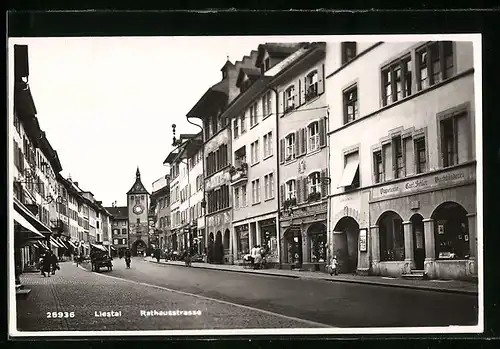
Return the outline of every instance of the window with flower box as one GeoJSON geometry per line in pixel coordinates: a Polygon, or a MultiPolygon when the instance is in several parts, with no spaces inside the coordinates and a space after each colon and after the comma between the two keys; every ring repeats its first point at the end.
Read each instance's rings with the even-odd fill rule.
{"type": "Polygon", "coordinates": [[[305,100],[306,102],[314,98],[318,95],[318,71],[315,70],[307,75],[306,80],[306,89],[305,100]]]}

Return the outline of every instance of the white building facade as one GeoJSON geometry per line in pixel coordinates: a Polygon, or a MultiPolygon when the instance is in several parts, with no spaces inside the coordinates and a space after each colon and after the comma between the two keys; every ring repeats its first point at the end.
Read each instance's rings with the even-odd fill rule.
{"type": "Polygon", "coordinates": [[[358,43],[350,42],[327,45],[326,88],[329,107],[329,138],[331,182],[329,236],[330,253],[338,257],[342,271],[377,275],[404,276],[419,273],[428,278],[460,279],[476,277],[476,169],[473,43],[464,41],[423,42],[358,43]]]}

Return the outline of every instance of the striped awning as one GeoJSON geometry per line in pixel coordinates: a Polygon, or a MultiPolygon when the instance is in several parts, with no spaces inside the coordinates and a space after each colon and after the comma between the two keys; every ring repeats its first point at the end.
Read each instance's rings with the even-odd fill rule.
{"type": "Polygon", "coordinates": [[[62,244],[58,242],[55,238],[51,236],[50,239],[51,244],[55,247],[62,248],[65,246],[61,245],[62,244]]]}
{"type": "Polygon", "coordinates": [[[42,248],[47,249],[45,250],[49,250],[49,249],[45,242],[41,241],[40,239],[38,242],[42,248]]]}
{"type": "Polygon", "coordinates": [[[95,244],[91,244],[92,247],[99,249],[102,251],[107,252],[107,249],[102,245],[95,244]]]}
{"type": "Polygon", "coordinates": [[[68,242],[73,248],[77,249],[77,246],[70,240],[68,240],[68,242]]]}
{"type": "Polygon", "coordinates": [[[42,238],[46,237],[36,229],[32,224],[28,222],[28,220],[23,217],[18,211],[14,210],[13,209],[13,214],[15,222],[16,222],[23,227],[33,233],[38,237],[42,238]]]}

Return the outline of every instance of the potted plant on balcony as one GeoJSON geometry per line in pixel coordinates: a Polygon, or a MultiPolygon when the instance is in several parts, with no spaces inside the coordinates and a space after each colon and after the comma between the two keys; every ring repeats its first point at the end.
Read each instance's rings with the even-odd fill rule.
{"type": "Polygon", "coordinates": [[[229,170],[230,175],[232,176],[237,173],[235,172],[237,171],[235,167],[233,166],[231,166],[229,170]]]}
{"type": "Polygon", "coordinates": [[[308,202],[316,201],[320,199],[321,197],[321,193],[317,192],[313,192],[309,194],[308,198],[308,202]]]}
{"type": "Polygon", "coordinates": [[[248,169],[248,164],[244,162],[244,164],[243,162],[240,166],[240,170],[244,172],[248,169]]]}

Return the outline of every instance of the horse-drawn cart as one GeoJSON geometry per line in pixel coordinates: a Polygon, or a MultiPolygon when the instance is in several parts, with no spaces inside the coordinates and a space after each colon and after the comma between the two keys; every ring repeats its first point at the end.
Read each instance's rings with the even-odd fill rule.
{"type": "Polygon", "coordinates": [[[107,251],[97,248],[93,247],[91,251],[91,265],[92,271],[99,272],[101,268],[107,268],[108,271],[112,271],[112,258],[109,256],[107,251]]]}

